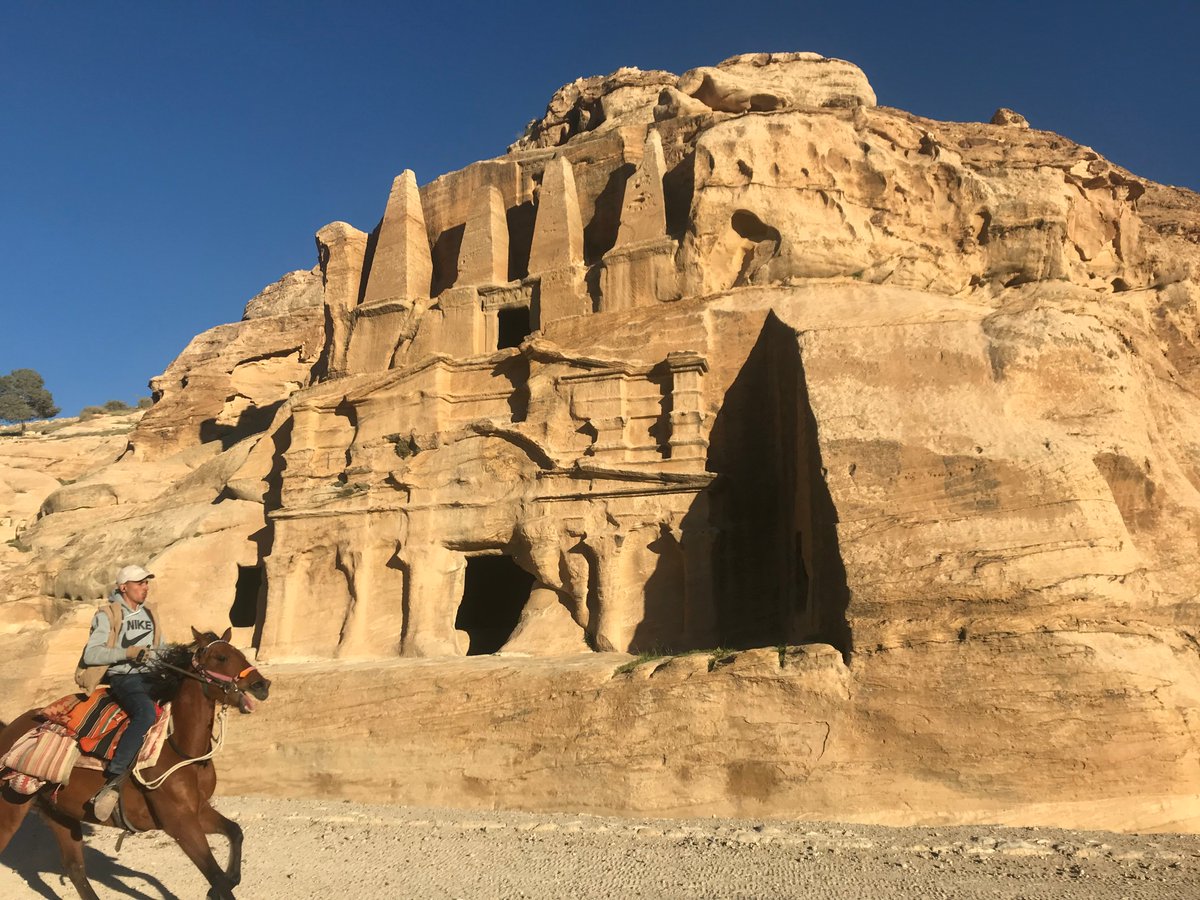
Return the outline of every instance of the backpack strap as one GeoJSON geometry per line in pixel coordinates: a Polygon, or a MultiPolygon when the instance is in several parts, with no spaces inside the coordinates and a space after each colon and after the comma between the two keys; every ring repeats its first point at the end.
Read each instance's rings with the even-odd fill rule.
{"type": "MultiPolygon", "coordinates": [[[[90,692],[94,690],[102,679],[108,668],[108,664],[89,666],[83,665],[82,656],[75,672],[75,681],[78,686],[90,692]]],[[[118,600],[101,607],[109,619],[110,631],[105,643],[107,647],[111,649],[116,647],[123,617],[118,600]]]]}
{"type": "Polygon", "coordinates": [[[156,648],[161,647],[165,642],[156,614],[151,606],[144,604],[142,605],[151,619],[154,630],[154,636],[152,646],[156,648]]]}
{"type": "Polygon", "coordinates": [[[106,647],[111,649],[116,647],[119,633],[123,618],[119,602],[113,601],[103,608],[109,617],[110,631],[106,641],[106,647]]]}

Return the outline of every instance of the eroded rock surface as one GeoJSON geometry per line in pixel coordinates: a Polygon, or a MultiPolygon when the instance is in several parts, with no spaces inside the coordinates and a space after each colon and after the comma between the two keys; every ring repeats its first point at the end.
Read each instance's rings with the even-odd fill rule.
{"type": "Polygon", "coordinates": [[[243,745],[296,779],[280,789],[424,802],[779,815],[910,822],[995,821],[1099,827],[1200,829],[1197,542],[1200,537],[1200,199],[1139,178],[1090,150],[1001,109],[990,123],[941,123],[880,106],[860,69],[812,54],[749,54],[679,76],[628,69],[566,85],[508,153],[421,184],[411,170],[396,176],[371,234],[337,222],[317,232],[318,267],[289,275],[250,303],[244,321],[201,334],[154,384],[157,401],[120,447],[100,445],[69,470],[3,462],[0,496],[11,507],[3,642],[33,664],[0,673],[8,697],[49,697],[65,683],[94,599],[118,564],[149,563],[162,610],[182,626],[234,627],[278,673],[283,699],[336,683],[337,708],[285,746],[267,714],[245,726],[243,745]],[[627,671],[605,653],[661,655],[627,671]]]}

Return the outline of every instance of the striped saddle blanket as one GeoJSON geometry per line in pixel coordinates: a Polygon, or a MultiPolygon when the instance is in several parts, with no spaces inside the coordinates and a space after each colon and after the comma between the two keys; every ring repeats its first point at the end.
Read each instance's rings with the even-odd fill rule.
{"type": "Polygon", "coordinates": [[[71,772],[81,753],[74,735],[64,726],[51,722],[44,722],[18,738],[0,762],[4,772],[0,779],[19,793],[32,793],[46,783],[64,784],[68,782],[71,772]]]}
{"type": "MultiPolygon", "coordinates": [[[[68,695],[42,709],[41,716],[49,722],[64,726],[76,736],[80,750],[84,755],[107,761],[111,759],[117,745],[128,725],[127,715],[108,694],[107,688],[101,687],[86,696],[79,694],[68,695]]],[[[148,748],[153,748],[155,760],[166,736],[169,720],[170,703],[158,707],[156,722],[151,728],[137,761],[143,762],[148,748]]]]}
{"type": "MultiPolygon", "coordinates": [[[[21,793],[33,793],[46,783],[66,784],[74,766],[100,769],[111,756],[127,725],[127,717],[114,700],[108,697],[106,688],[101,688],[89,695],[69,695],[45,707],[40,714],[43,722],[19,738],[0,761],[3,770],[0,779],[21,793]]],[[[170,731],[170,703],[160,706],[157,721],[148,734],[135,763],[135,769],[142,769],[156,762],[170,731]]]]}

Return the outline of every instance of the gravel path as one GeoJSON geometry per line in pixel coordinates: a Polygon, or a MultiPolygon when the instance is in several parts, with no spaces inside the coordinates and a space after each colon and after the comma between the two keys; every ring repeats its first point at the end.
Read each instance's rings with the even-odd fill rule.
{"type": "MultiPolygon", "coordinates": [[[[388,898],[758,898],[1044,898],[1151,899],[1200,898],[1200,835],[1132,835],[991,827],[896,828],[769,821],[620,819],[577,815],[426,809],[333,802],[222,798],[218,805],[246,830],[246,864],[239,900],[295,900],[333,896],[388,898]]],[[[115,830],[97,828],[88,839],[88,870],[101,898],[202,898],[207,888],[196,870],[166,836],[151,833],[128,838],[118,853],[115,830]]],[[[0,860],[0,898],[75,898],[74,889],[59,873],[58,855],[44,826],[31,816],[0,860]]]]}

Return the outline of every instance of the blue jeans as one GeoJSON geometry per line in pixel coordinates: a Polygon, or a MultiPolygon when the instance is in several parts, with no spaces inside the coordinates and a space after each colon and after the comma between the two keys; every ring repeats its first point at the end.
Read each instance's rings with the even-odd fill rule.
{"type": "Polygon", "coordinates": [[[111,677],[109,689],[110,695],[127,714],[129,723],[118,744],[108,768],[109,777],[123,775],[131,769],[148,731],[154,724],[156,717],[156,705],[148,693],[146,681],[143,675],[137,673],[111,677]]]}

